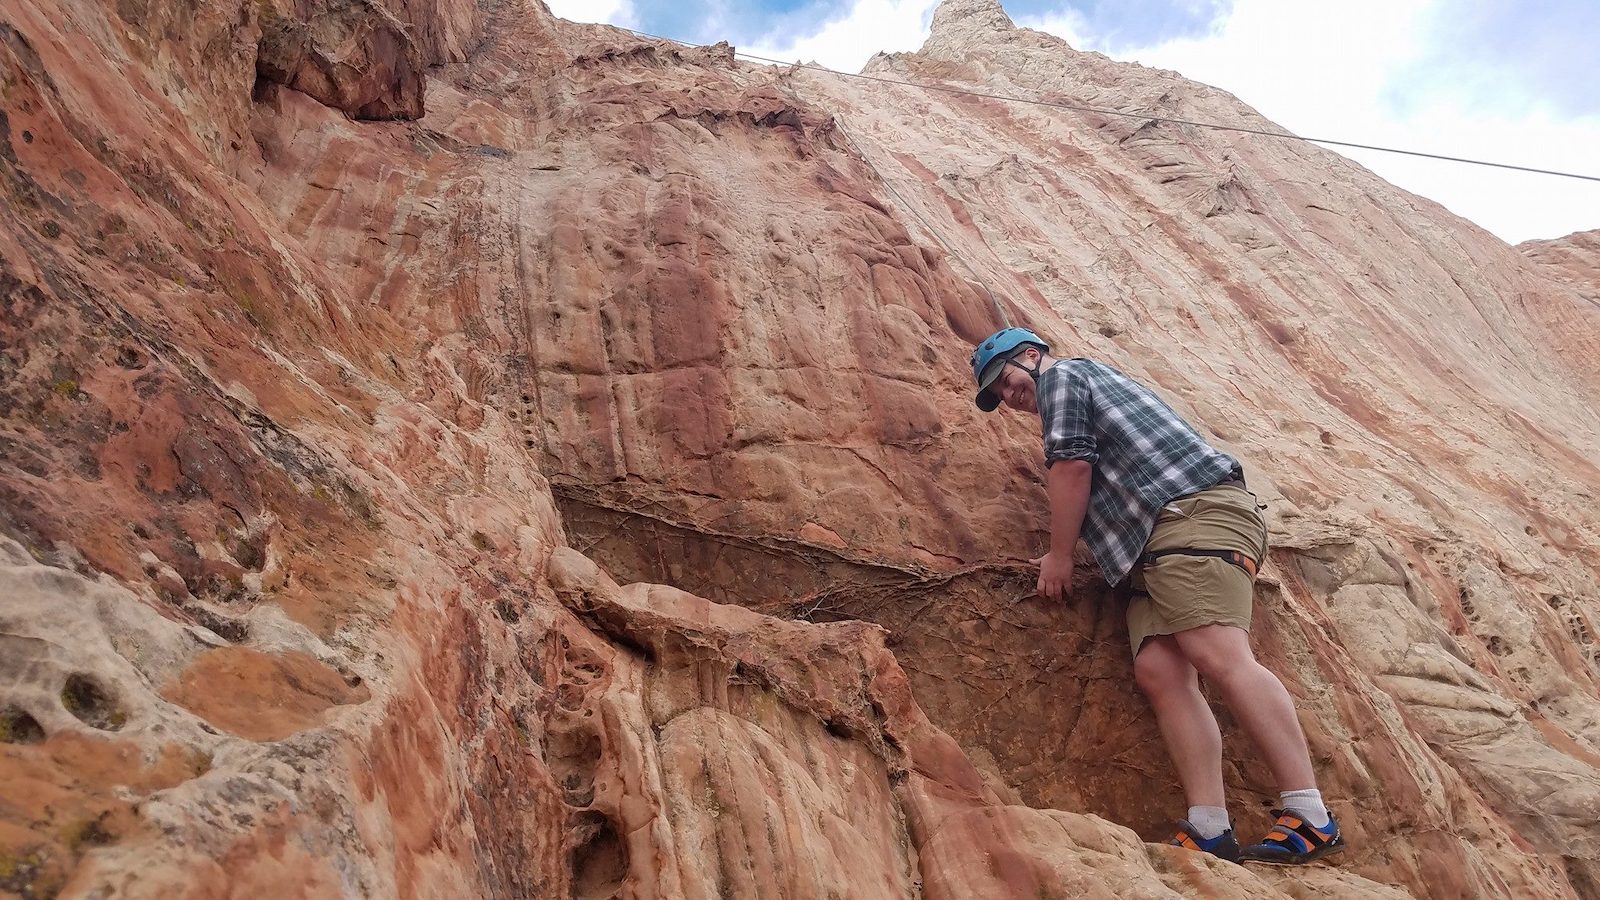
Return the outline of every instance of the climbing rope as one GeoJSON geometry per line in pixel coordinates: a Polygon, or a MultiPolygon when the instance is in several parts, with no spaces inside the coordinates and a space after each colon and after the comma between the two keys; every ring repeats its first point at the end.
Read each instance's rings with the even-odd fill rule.
{"type": "Polygon", "coordinates": [[[902,208],[909,211],[947,252],[953,258],[960,262],[981,286],[988,295],[996,311],[1003,328],[1011,327],[1010,319],[1005,309],[990,287],[986,279],[957,251],[947,242],[936,228],[913,206],[906,201],[878,168],[871,157],[847,129],[841,116],[834,114],[834,121],[837,128],[872,171],[878,180],[902,208]]]}
{"type": "MultiPolygon", "coordinates": [[[[965,259],[919,211],[904,198],[876,165],[872,158],[850,132],[839,114],[835,113],[832,118],[835,126],[854,150],[856,154],[871,170],[878,181],[903,209],[907,211],[921,223],[924,228],[945,250],[950,257],[958,261],[980,285],[988,296],[1004,329],[1011,327],[1009,316],[983,276],[965,259]]],[[[806,105],[799,99],[792,86],[786,79],[780,78],[776,85],[787,95],[794,108],[799,109],[806,105]]]]}
{"type": "MultiPolygon", "coordinates": [[[[812,63],[779,60],[734,49],[733,56],[750,61],[816,71],[841,77],[944,93],[1141,120],[1147,123],[1165,123],[1358,149],[1598,182],[1600,176],[1533,167],[1332,139],[1308,137],[1282,131],[1273,131],[1245,126],[1161,116],[1048,100],[975,91],[939,84],[913,82],[862,73],[849,73],[812,63]]],[[[662,41],[690,48],[706,48],[712,45],[697,44],[617,26],[612,26],[641,38],[662,41]]]]}

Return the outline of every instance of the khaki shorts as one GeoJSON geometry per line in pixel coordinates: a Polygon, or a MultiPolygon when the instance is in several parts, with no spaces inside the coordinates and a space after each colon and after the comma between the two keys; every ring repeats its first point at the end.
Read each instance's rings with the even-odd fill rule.
{"type": "MultiPolygon", "coordinates": [[[[1131,575],[1133,593],[1126,611],[1130,641],[1135,657],[1145,639],[1211,624],[1230,624],[1248,630],[1252,613],[1253,579],[1245,570],[1223,559],[1170,553],[1147,565],[1136,564],[1131,575]]],[[[1266,555],[1266,527],[1254,494],[1242,487],[1214,487],[1173,501],[1162,509],[1145,549],[1145,553],[1176,548],[1240,551],[1259,565],[1266,555]]]]}

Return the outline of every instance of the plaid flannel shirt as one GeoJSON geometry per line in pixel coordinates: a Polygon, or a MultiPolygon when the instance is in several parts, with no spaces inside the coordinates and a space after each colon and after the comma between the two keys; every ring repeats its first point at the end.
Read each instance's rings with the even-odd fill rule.
{"type": "Polygon", "coordinates": [[[1089,505],[1081,535],[1091,548],[1106,580],[1114,585],[1126,577],[1148,541],[1161,508],[1175,498],[1211,487],[1240,468],[1236,459],[1209,446],[1199,433],[1151,391],[1109,365],[1082,358],[1058,361],[1038,377],[1037,407],[1041,420],[1047,466],[1061,460],[1084,460],[1094,466],[1089,505]]]}

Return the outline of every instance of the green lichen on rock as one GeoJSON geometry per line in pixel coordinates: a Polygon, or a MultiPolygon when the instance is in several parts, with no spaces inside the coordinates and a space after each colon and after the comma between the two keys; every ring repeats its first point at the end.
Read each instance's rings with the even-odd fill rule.
{"type": "Polygon", "coordinates": [[[48,859],[42,847],[26,851],[10,851],[0,848],[0,891],[26,898],[54,896],[58,889],[53,885],[40,884],[39,877],[48,859]]]}

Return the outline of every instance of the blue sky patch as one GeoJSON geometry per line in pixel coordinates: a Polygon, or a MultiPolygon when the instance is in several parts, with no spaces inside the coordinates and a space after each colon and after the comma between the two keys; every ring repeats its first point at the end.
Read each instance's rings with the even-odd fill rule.
{"type": "Polygon", "coordinates": [[[1209,32],[1215,22],[1229,13],[1233,0],[1074,0],[1068,3],[1057,0],[1011,0],[1002,4],[1014,19],[1045,16],[1070,12],[1081,18],[1088,33],[1094,37],[1097,47],[1109,52],[1150,45],[1173,39],[1200,36],[1209,32]]]}
{"type": "Polygon", "coordinates": [[[827,20],[846,14],[852,4],[846,0],[760,0],[756,2],[735,2],[731,0],[635,0],[632,10],[641,30],[680,39],[703,43],[727,40],[736,44],[749,42],[772,35],[786,33],[800,36],[816,33],[827,20]]]}
{"type": "Polygon", "coordinates": [[[1437,9],[1429,30],[1429,49],[1400,80],[1407,90],[1392,97],[1397,107],[1404,109],[1442,93],[1480,104],[1493,104],[1496,112],[1518,113],[1536,104],[1561,115],[1600,115],[1600,91],[1596,91],[1595,63],[1600,42],[1600,4],[1593,0],[1548,0],[1534,5],[1511,0],[1448,0],[1437,9]]]}
{"type": "MultiPolygon", "coordinates": [[[[786,43],[785,36],[800,37],[818,32],[827,21],[844,16],[853,4],[848,0],[758,0],[749,3],[732,0],[634,0],[632,8],[640,30],[697,42],[728,40],[736,44],[765,40],[772,43],[786,43]]],[[[1231,9],[1231,0],[1011,0],[1002,4],[1014,19],[1069,13],[1079,17],[1100,48],[1111,49],[1142,46],[1169,39],[1202,35],[1231,9]]]]}

